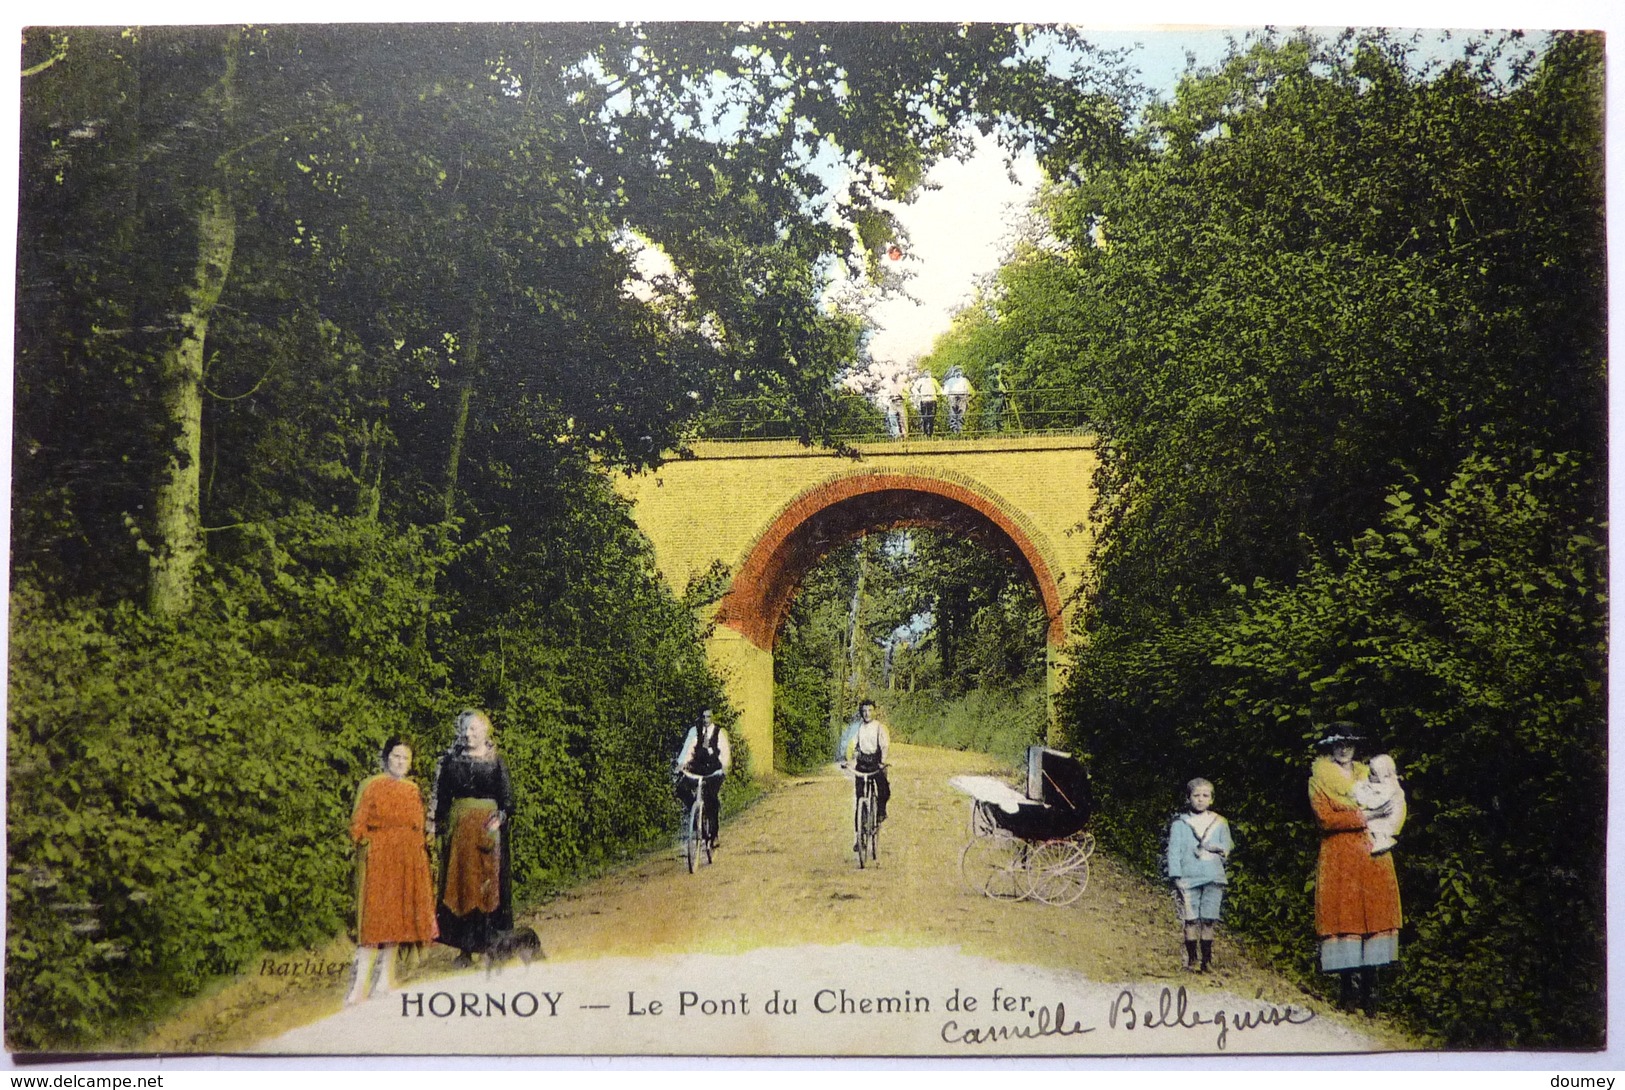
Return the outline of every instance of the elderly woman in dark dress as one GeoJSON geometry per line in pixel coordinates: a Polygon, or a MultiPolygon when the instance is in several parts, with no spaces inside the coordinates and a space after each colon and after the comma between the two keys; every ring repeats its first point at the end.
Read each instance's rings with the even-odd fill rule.
{"type": "Polygon", "coordinates": [[[466,708],[459,714],[457,739],[440,759],[435,772],[433,826],[442,838],[442,861],[437,909],[438,941],[461,951],[455,964],[469,966],[475,953],[487,953],[498,936],[512,928],[510,819],[514,805],[509,773],[493,742],[491,720],[481,711],[466,708]]]}

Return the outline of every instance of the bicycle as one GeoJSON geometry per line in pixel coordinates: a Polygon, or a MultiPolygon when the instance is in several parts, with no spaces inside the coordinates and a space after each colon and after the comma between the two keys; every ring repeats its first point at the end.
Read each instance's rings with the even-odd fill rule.
{"type": "Polygon", "coordinates": [[[694,873],[697,868],[699,855],[703,852],[705,863],[709,866],[713,861],[715,846],[715,836],[707,832],[704,780],[714,777],[720,778],[721,772],[703,776],[682,770],[681,775],[695,781],[694,802],[690,805],[680,833],[684,846],[684,853],[689,873],[694,873]]]}
{"type": "Polygon", "coordinates": [[[873,772],[864,772],[855,768],[850,769],[853,775],[864,784],[861,792],[855,792],[854,812],[855,852],[860,870],[866,866],[866,858],[878,865],[879,798],[876,776],[890,765],[882,765],[873,772]]]}

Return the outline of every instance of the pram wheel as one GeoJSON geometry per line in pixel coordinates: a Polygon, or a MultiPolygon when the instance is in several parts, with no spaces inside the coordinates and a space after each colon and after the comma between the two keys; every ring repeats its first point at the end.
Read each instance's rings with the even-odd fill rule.
{"type": "Polygon", "coordinates": [[[1082,845],[1072,840],[1057,840],[1034,846],[1028,854],[1027,864],[1031,896],[1044,903],[1059,906],[1070,905],[1081,897],[1087,886],[1089,875],[1087,858],[1082,845]]]}
{"type": "Polygon", "coordinates": [[[996,899],[1018,900],[1028,895],[1026,868],[1027,844],[1017,839],[1001,835],[978,836],[967,843],[962,852],[960,863],[962,878],[970,889],[996,899]]]}

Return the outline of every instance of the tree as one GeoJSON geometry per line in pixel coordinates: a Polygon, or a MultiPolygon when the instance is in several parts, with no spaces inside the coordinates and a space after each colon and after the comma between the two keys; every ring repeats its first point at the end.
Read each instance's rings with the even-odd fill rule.
{"type": "Polygon", "coordinates": [[[135,575],[154,615],[175,619],[188,612],[204,539],[205,403],[224,297],[239,311],[262,311],[274,290],[262,281],[242,292],[234,276],[246,255],[266,245],[262,194],[278,192],[277,161],[282,144],[332,121],[332,104],[320,95],[291,93],[269,31],[163,28],[155,30],[30,32],[24,58],[48,51],[56,59],[29,77],[25,110],[23,215],[39,230],[19,260],[37,286],[19,309],[18,448],[32,453],[24,496],[56,495],[62,506],[41,523],[27,506],[20,519],[22,561],[50,567],[60,547],[82,562],[87,584],[117,592],[135,575]],[[116,577],[99,581],[91,569],[111,567],[116,577]],[[119,572],[119,552],[140,562],[119,572]],[[121,547],[134,533],[139,552],[121,547]]]}
{"type": "Polygon", "coordinates": [[[1149,866],[1179,779],[1199,772],[1218,781],[1250,853],[1233,886],[1237,925],[1310,979],[1302,775],[1317,722],[1356,719],[1408,768],[1418,789],[1401,881],[1409,925],[1397,993],[1409,1016],[1455,1043],[1594,1045],[1601,1037],[1601,952],[1590,937],[1600,906],[1601,626],[1604,315],[1599,39],[1562,33],[1532,50],[1515,35],[1464,42],[1459,61],[1426,65],[1403,40],[1352,32],[1336,39],[1263,37],[1183,81],[1173,103],[1147,109],[1136,154],[1108,170],[1080,168],[1051,206],[1060,253],[1034,253],[1000,276],[997,317],[1025,360],[1050,365],[1084,390],[1101,437],[1096,570],[1063,719],[1075,745],[1093,754],[1106,835],[1149,866]],[[1527,984],[1515,999],[1481,996],[1460,981],[1511,976],[1527,984]],[[1550,889],[1518,877],[1519,860],[1564,859],[1550,889]],[[1519,948],[1538,949],[1552,971],[1502,964],[1519,948]],[[1515,781],[1518,811],[1544,817],[1513,830],[1502,815],[1515,781]]]}
{"type": "Polygon", "coordinates": [[[1512,42],[1434,73],[1412,71],[1404,43],[1351,36],[1329,44],[1300,39],[1240,51],[1213,74],[1186,80],[1175,103],[1148,111],[1140,156],[1122,169],[1092,172],[1056,207],[1056,232],[1071,245],[1064,256],[1035,256],[1028,272],[1012,274],[1009,322],[1027,320],[1023,352],[1071,360],[1067,370],[1092,396],[1103,443],[1104,582],[1091,616],[1103,623],[1136,610],[1177,620],[1223,594],[1223,576],[1290,578],[1312,553],[1361,531],[1399,470],[1440,481],[1490,428],[1508,445],[1591,446],[1600,432],[1599,220],[1592,76],[1581,59],[1595,44],[1582,37],[1559,39],[1534,70],[1512,42]],[[1074,302],[1069,324],[1043,325],[1058,309],[1015,289],[1032,279],[1074,302]],[[1509,87],[1497,81],[1505,64],[1514,72],[1509,87]]]}
{"type": "Polygon", "coordinates": [[[804,439],[835,433],[850,415],[829,381],[857,349],[857,323],[820,299],[834,267],[863,264],[853,239],[887,230],[874,201],[903,194],[971,121],[1006,127],[1013,139],[1109,139],[1122,115],[1105,97],[1111,74],[1085,85],[1051,74],[1032,34],[1011,28],[759,24],[31,29],[25,44],[17,397],[9,795],[8,1034],[26,1047],[82,1047],[242,963],[256,948],[308,945],[342,925],[347,801],[385,732],[406,731],[425,760],[448,740],[450,711],[477,702],[493,710],[520,791],[515,874],[531,896],[635,847],[668,825],[662,769],[699,706],[725,708],[690,610],[664,586],[605,474],[669,457],[710,406],[742,392],[778,405],[804,439]],[[670,269],[650,272],[639,247],[665,253],[670,269]],[[91,906],[67,928],[59,906],[91,906]]]}
{"type": "Polygon", "coordinates": [[[907,193],[933,158],[965,148],[964,124],[1003,125],[1013,140],[1114,139],[1113,70],[1105,64],[1067,80],[1049,73],[1035,34],[1013,28],[932,24],[888,28],[769,24],[723,27],[684,25],[200,29],[154,32],[34,32],[29,57],[69,43],[30,83],[31,173],[70,214],[60,252],[96,276],[160,232],[162,261],[110,304],[142,302],[179,323],[170,342],[121,344],[139,375],[163,391],[147,430],[162,432],[152,499],[120,505],[155,554],[150,601],[160,612],[181,614],[202,537],[201,462],[217,445],[201,433],[204,360],[245,369],[245,357],[207,344],[219,308],[254,313],[258,327],[298,297],[380,363],[376,397],[410,409],[390,422],[403,454],[436,456],[437,514],[453,514],[482,399],[529,398],[535,431],[630,466],[648,465],[679,444],[688,424],[717,397],[755,394],[781,406],[805,439],[826,435],[844,419],[829,380],[855,351],[852,321],[819,308],[831,262],[854,261],[853,236],[887,229],[875,201],[907,193]],[[110,64],[123,90],[116,115],[92,126],[96,172],[42,140],[49,128],[86,124],[80,83],[110,64]],[[622,240],[629,230],[655,242],[677,265],[663,315],[622,291],[636,273],[622,240]],[[91,230],[100,200],[124,190],[140,211],[113,245],[91,230]],[[816,161],[832,153],[848,176],[838,194],[816,161]],[[239,284],[232,268],[255,251],[259,281],[239,284]],[[67,110],[34,109],[54,96],[67,110]]]}

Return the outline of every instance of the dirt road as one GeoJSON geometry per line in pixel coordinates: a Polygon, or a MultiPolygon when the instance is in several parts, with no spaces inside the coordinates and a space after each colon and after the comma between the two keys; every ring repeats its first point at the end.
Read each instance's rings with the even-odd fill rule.
{"type": "Polygon", "coordinates": [[[899,744],[893,751],[893,800],[878,869],[857,869],[850,848],[851,783],[833,770],[789,780],[723,828],[717,862],[690,876],[673,850],[659,852],[545,904],[524,919],[540,934],[548,960],[497,974],[451,972],[449,951],[438,949],[405,974],[396,993],[342,1010],[342,977],[290,989],[286,981],[246,979],[203,1002],[144,1042],[148,1047],[288,1051],[876,1054],[1131,1053],[1242,1051],[1358,1051],[1416,1046],[1379,1023],[1344,1018],[1276,975],[1249,963],[1221,937],[1213,973],[1198,977],[1180,971],[1178,935],[1167,896],[1096,853],[1087,893],[1072,907],[995,901],[967,890],[957,874],[969,803],[946,782],[958,773],[1002,773],[984,756],[899,744]],[[765,1009],[777,992],[778,1015],[765,1009]]]}

